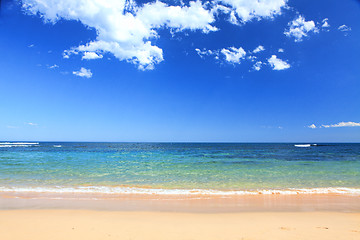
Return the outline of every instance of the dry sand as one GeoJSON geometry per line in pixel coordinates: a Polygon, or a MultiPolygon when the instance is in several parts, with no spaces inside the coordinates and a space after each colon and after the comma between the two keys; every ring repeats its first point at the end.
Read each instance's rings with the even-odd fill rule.
{"type": "Polygon", "coordinates": [[[193,213],[147,212],[102,211],[88,210],[68,210],[64,209],[52,210],[33,210],[0,210],[0,240],[58,240],[103,239],[144,240],[151,239],[155,240],[200,239],[208,240],[235,239],[327,239],[360,240],[360,213],[322,212],[255,212],[233,213],[193,213]]]}

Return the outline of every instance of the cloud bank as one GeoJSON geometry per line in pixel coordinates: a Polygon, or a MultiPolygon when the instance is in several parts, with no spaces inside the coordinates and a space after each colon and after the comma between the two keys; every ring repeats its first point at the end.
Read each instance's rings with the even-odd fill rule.
{"type": "MultiPolygon", "coordinates": [[[[89,28],[96,30],[97,38],[94,40],[64,51],[64,58],[68,58],[74,54],[81,54],[83,59],[88,60],[102,58],[105,53],[113,54],[117,59],[126,61],[137,65],[141,70],[153,69],[155,65],[164,61],[163,50],[154,44],[155,40],[159,38],[159,30],[166,28],[172,32],[193,31],[198,31],[206,34],[219,29],[214,25],[219,12],[225,13],[232,24],[243,24],[251,20],[260,20],[264,18],[273,18],[281,13],[286,6],[288,0],[260,0],[256,1],[242,0],[218,0],[203,2],[199,0],[191,1],[187,4],[181,2],[177,5],[172,5],[159,1],[149,2],[140,6],[132,0],[22,0],[23,8],[26,13],[40,16],[46,22],[55,24],[58,20],[71,20],[78,21],[89,28]]],[[[242,53],[234,58],[231,56],[234,50],[228,49],[223,51],[229,60],[235,62],[242,53]]]]}
{"type": "Polygon", "coordinates": [[[360,127],[360,123],[352,122],[340,122],[340,123],[328,125],[322,125],[321,127],[327,128],[342,127],[360,127]]]}
{"type": "Polygon", "coordinates": [[[313,128],[311,129],[320,128],[330,128],[347,127],[360,127],[360,123],[354,122],[340,122],[336,124],[324,125],[320,125],[322,126],[318,127],[314,124],[308,126],[308,128],[313,128]]]}

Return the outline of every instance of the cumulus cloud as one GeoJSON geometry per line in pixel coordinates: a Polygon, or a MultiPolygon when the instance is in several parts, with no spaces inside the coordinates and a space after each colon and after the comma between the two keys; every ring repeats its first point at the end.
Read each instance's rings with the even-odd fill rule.
{"type": "Polygon", "coordinates": [[[284,70],[290,68],[290,64],[289,64],[286,62],[278,58],[277,57],[276,55],[272,55],[268,60],[269,65],[270,64],[274,71],[275,70],[284,70]]]}
{"type": "Polygon", "coordinates": [[[250,54],[254,52],[264,51],[266,49],[262,46],[258,46],[255,50],[246,52],[242,47],[237,48],[233,47],[224,48],[216,50],[202,49],[196,48],[195,50],[200,57],[203,58],[210,56],[213,56],[222,63],[235,64],[240,64],[244,60],[252,62],[252,70],[256,71],[260,71],[263,67],[268,65],[274,70],[282,70],[290,68],[290,64],[274,55],[268,58],[264,58],[264,60],[260,59],[256,56],[250,54]]]}
{"type": "Polygon", "coordinates": [[[289,23],[287,28],[284,33],[287,37],[293,37],[295,40],[295,42],[299,42],[303,40],[304,37],[308,36],[308,34],[312,32],[314,33],[318,33],[319,31],[317,27],[315,25],[314,21],[306,21],[304,17],[300,15],[300,16],[289,23]]]}
{"type": "Polygon", "coordinates": [[[212,50],[208,50],[206,49],[201,50],[197,48],[195,50],[200,57],[203,58],[206,56],[210,56],[213,55],[218,56],[218,52],[220,51],[214,50],[216,51],[212,50]]]}
{"type": "Polygon", "coordinates": [[[256,1],[248,0],[218,0],[215,2],[220,3],[216,6],[222,11],[231,15],[229,19],[231,23],[236,23],[240,22],[244,23],[253,19],[257,19],[258,20],[262,18],[272,18],[277,15],[281,14],[281,10],[286,6],[287,0],[260,0],[256,1]]]}
{"type": "Polygon", "coordinates": [[[340,122],[336,124],[326,125],[322,125],[321,127],[327,128],[342,127],[360,127],[360,123],[352,122],[340,122]]]}
{"type": "Polygon", "coordinates": [[[259,46],[252,51],[252,52],[256,54],[257,53],[264,51],[266,49],[261,45],[259,45],[259,46]]]}
{"type": "Polygon", "coordinates": [[[253,66],[253,69],[256,71],[260,71],[263,64],[261,61],[257,61],[253,66]]]}
{"type": "Polygon", "coordinates": [[[329,28],[330,26],[330,24],[328,22],[328,18],[326,18],[322,20],[322,28],[329,28]]]}
{"type": "Polygon", "coordinates": [[[23,7],[28,13],[37,14],[43,17],[45,21],[55,23],[61,19],[79,21],[87,27],[95,29],[97,33],[96,39],[85,44],[74,48],[64,53],[64,58],[69,58],[70,54],[75,54],[80,52],[84,53],[85,59],[90,59],[85,56],[94,56],[108,52],[111,53],[120,60],[124,60],[138,65],[139,69],[153,69],[155,64],[163,61],[163,51],[159,47],[152,44],[152,40],[159,37],[157,30],[161,28],[168,28],[178,31],[191,30],[193,31],[198,30],[205,33],[218,30],[212,24],[215,20],[214,13],[203,5],[201,1],[192,1],[187,5],[181,4],[181,6],[170,6],[162,2],[158,1],[147,3],[141,6],[137,6],[135,2],[130,0],[111,0],[105,1],[93,0],[23,0],[23,7]],[[90,55],[91,52],[96,54],[90,55]]]}
{"type": "Polygon", "coordinates": [[[318,127],[314,124],[312,124],[306,127],[313,129],[317,128],[318,127]]]}
{"type": "Polygon", "coordinates": [[[152,1],[138,6],[134,0],[109,0],[105,1],[97,0],[22,0],[23,6],[26,13],[41,16],[45,22],[54,23],[60,20],[70,20],[79,21],[88,28],[96,30],[96,39],[64,51],[63,58],[69,58],[74,54],[82,54],[82,59],[100,59],[106,53],[111,53],[117,58],[137,65],[140,70],[153,69],[155,65],[163,61],[163,50],[153,42],[159,38],[159,30],[168,28],[171,33],[186,31],[196,31],[207,33],[218,30],[214,24],[219,12],[223,12],[230,22],[234,24],[243,24],[251,20],[259,20],[265,18],[272,18],[282,13],[282,9],[287,7],[287,0],[260,0],[256,1],[242,0],[215,0],[208,2],[197,0],[192,0],[187,3],[180,1],[176,4],[169,4],[159,1],[152,1]]]}
{"type": "Polygon", "coordinates": [[[225,61],[229,62],[230,63],[235,63],[239,64],[242,59],[244,59],[244,58],[246,54],[245,50],[241,47],[237,48],[233,47],[228,47],[230,48],[224,48],[220,51],[225,57],[225,61]]]}
{"type": "Polygon", "coordinates": [[[82,58],[83,60],[86,59],[86,60],[99,59],[103,58],[104,57],[100,54],[95,53],[97,52],[84,52],[84,54],[82,58]]]}
{"type": "Polygon", "coordinates": [[[283,53],[284,51],[284,49],[280,48],[278,50],[279,53],[283,53]]]}
{"type": "Polygon", "coordinates": [[[82,68],[78,71],[73,71],[73,74],[80,77],[90,78],[92,77],[92,73],[90,69],[88,69],[81,67],[82,68]]]}

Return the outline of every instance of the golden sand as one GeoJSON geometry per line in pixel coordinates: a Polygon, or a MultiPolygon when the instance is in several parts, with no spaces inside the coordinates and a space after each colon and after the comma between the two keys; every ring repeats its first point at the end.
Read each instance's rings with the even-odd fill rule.
{"type": "Polygon", "coordinates": [[[142,240],[169,240],[202,239],[206,240],[255,239],[274,239],[278,240],[285,239],[328,239],[360,240],[360,213],[322,212],[256,212],[234,213],[181,213],[159,212],[135,212],[80,210],[0,210],[0,240],[78,240],[82,239],[91,240],[107,239],[142,240]]]}

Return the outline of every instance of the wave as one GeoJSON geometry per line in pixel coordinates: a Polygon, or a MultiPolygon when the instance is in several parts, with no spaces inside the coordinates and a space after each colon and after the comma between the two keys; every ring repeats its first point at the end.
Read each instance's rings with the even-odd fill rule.
{"type": "Polygon", "coordinates": [[[356,188],[335,187],[321,188],[299,188],[277,189],[244,190],[224,190],[202,189],[155,189],[149,188],[127,187],[92,186],[81,186],[77,187],[0,187],[0,192],[27,193],[78,193],[101,194],[132,194],[155,195],[210,195],[225,196],[248,195],[255,195],[262,194],[267,195],[276,194],[285,195],[308,194],[337,194],[360,195],[360,189],[356,188]]]}
{"type": "Polygon", "coordinates": [[[22,147],[35,146],[40,144],[37,142],[0,142],[0,147],[22,147]]]}
{"type": "Polygon", "coordinates": [[[36,142],[0,142],[0,145],[37,145],[40,143],[36,142]]]}

